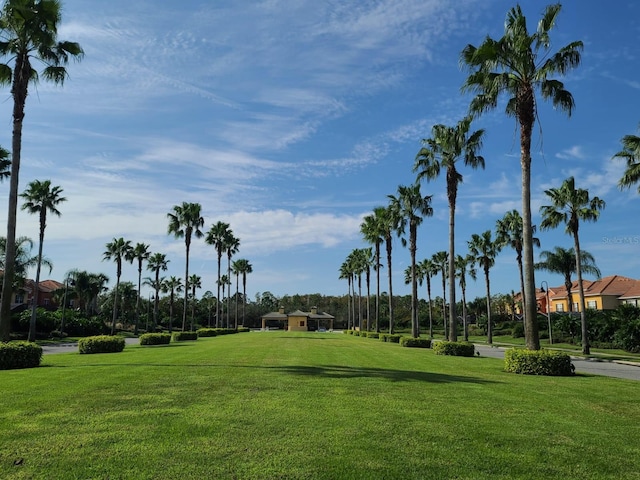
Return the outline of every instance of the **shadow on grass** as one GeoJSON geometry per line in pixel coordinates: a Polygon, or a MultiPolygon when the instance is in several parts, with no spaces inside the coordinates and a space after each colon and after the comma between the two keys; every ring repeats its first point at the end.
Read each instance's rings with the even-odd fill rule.
{"type": "Polygon", "coordinates": [[[498,382],[485,380],[478,378],[466,376],[452,375],[429,372],[398,370],[371,368],[360,368],[345,366],[272,366],[263,368],[277,370],[294,375],[307,376],[316,376],[328,378],[342,379],[361,378],[381,378],[394,382],[417,381],[432,383],[444,383],[459,382],[485,384],[498,382]]]}

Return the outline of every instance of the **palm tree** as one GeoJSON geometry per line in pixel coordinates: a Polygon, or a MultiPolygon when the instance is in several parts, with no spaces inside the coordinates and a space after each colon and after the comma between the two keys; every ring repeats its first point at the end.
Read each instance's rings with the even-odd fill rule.
{"type": "Polygon", "coordinates": [[[203,295],[201,298],[201,301],[204,301],[208,311],[208,325],[210,328],[212,324],[211,319],[211,311],[216,299],[211,291],[207,290],[203,295]]]}
{"type": "Polygon", "coordinates": [[[106,249],[103,255],[103,260],[113,260],[117,266],[117,271],[116,284],[114,294],[113,310],[111,335],[115,335],[119,289],[120,279],[122,271],[122,261],[127,259],[129,256],[132,248],[130,240],[125,241],[121,236],[120,238],[115,238],[110,242],[106,244],[106,249]]]}
{"type": "Polygon", "coordinates": [[[10,152],[2,147],[0,147],[0,183],[5,179],[10,178],[11,171],[10,169],[11,165],[11,161],[9,160],[10,156],[10,152]]]}
{"type": "MultiPolygon", "coordinates": [[[[399,219],[397,229],[398,236],[404,235],[407,223],[409,227],[409,247],[411,262],[412,305],[411,309],[412,337],[419,338],[418,300],[417,285],[416,259],[417,243],[417,228],[421,224],[424,217],[429,217],[433,215],[433,209],[431,205],[432,196],[422,196],[419,183],[411,186],[398,186],[398,196],[389,195],[390,202],[390,206],[395,212],[399,219]]],[[[407,241],[403,236],[402,242],[406,247],[407,241]]]]}
{"type": "Polygon", "coordinates": [[[429,321],[429,337],[433,339],[433,319],[431,291],[431,280],[434,275],[437,274],[437,270],[436,266],[432,260],[424,258],[418,265],[418,275],[425,279],[426,283],[428,303],[429,321]]]}
{"type": "MultiPolygon", "coordinates": [[[[232,231],[230,229],[226,238],[225,239],[226,250],[228,263],[227,276],[230,286],[232,272],[231,271],[231,260],[232,256],[238,252],[240,244],[240,239],[234,236],[232,231]]],[[[228,293],[227,306],[227,328],[230,328],[231,293],[229,289],[228,293]]]]}
{"type": "Polygon", "coordinates": [[[109,281],[109,277],[101,273],[94,273],[73,269],[67,273],[67,277],[72,288],[72,292],[74,296],[78,301],[78,307],[88,315],[97,312],[97,298],[99,294],[107,290],[106,285],[109,281]]]}
{"type": "Polygon", "coordinates": [[[473,234],[471,239],[468,243],[470,253],[475,263],[483,269],[485,277],[486,289],[487,326],[487,343],[492,344],[491,302],[490,285],[490,279],[489,275],[490,269],[495,263],[495,258],[501,249],[501,244],[491,239],[491,230],[487,230],[481,234],[473,234]]]}
{"type": "Polygon", "coordinates": [[[584,292],[582,280],[582,271],[580,259],[579,225],[580,221],[596,222],[601,212],[605,207],[605,202],[597,197],[589,198],[588,190],[575,187],[575,181],[573,177],[568,177],[559,188],[552,188],[544,191],[551,201],[551,205],[542,206],[540,210],[543,218],[541,224],[543,230],[555,228],[561,224],[565,224],[565,232],[573,237],[574,241],[576,269],[579,295],[582,336],[582,352],[586,355],[590,354],[585,306],[584,292]]]}
{"type": "Polygon", "coordinates": [[[446,280],[448,276],[447,274],[449,266],[449,259],[447,250],[434,253],[431,260],[436,268],[436,271],[441,274],[442,278],[442,288],[443,292],[442,305],[442,316],[443,320],[444,334],[445,338],[448,338],[447,333],[446,304],[446,280]]]}
{"type": "MultiPolygon", "coordinates": [[[[30,268],[37,266],[39,261],[51,271],[53,267],[52,262],[44,256],[40,261],[39,256],[33,256],[31,252],[33,248],[33,240],[25,236],[21,236],[16,239],[15,259],[14,260],[15,269],[14,280],[11,293],[14,293],[24,289],[27,273],[30,268]]],[[[4,276],[4,264],[7,241],[5,237],[0,237],[0,270],[2,273],[0,276],[4,276]]]]}
{"type": "Polygon", "coordinates": [[[138,266],[138,282],[137,297],[135,309],[135,321],[134,334],[138,335],[139,315],[139,309],[141,293],[142,269],[143,262],[149,259],[151,253],[149,250],[149,244],[137,243],[130,251],[127,260],[131,263],[137,260],[138,266]]]}
{"type": "MultiPolygon", "coordinates": [[[[621,189],[629,188],[633,185],[640,182],[640,136],[633,135],[629,134],[624,136],[621,141],[622,142],[623,150],[615,154],[613,158],[621,158],[625,160],[627,164],[627,167],[618,184],[621,189]]],[[[640,184],[638,187],[638,193],[640,193],[640,184]]]]}
{"type": "MultiPolygon", "coordinates": [[[[224,304],[225,295],[225,291],[230,284],[231,286],[230,279],[226,274],[223,274],[220,279],[219,282],[220,287],[221,285],[222,291],[222,296],[223,302],[224,304]]],[[[221,308],[221,314],[225,314],[223,313],[224,308],[221,308]]],[[[227,301],[227,309],[229,308],[229,304],[227,301]]],[[[226,328],[230,328],[229,327],[228,323],[226,328]]],[[[224,329],[224,325],[223,323],[223,327],[224,329]]],[[[227,316],[228,318],[228,313],[227,316]]]]}
{"type": "MultiPolygon", "coordinates": [[[[551,251],[540,251],[541,261],[535,264],[535,268],[562,275],[567,295],[568,307],[569,312],[573,312],[573,306],[571,290],[572,288],[572,275],[576,273],[576,259],[574,247],[567,249],[557,246],[551,251]]],[[[600,279],[601,273],[596,265],[594,256],[585,250],[581,250],[580,255],[580,262],[582,273],[595,276],[600,279]]]]}
{"type": "Polygon", "coordinates": [[[180,205],[175,205],[172,212],[167,214],[169,221],[168,230],[168,234],[173,234],[175,238],[184,238],[186,255],[184,282],[184,292],[183,319],[182,323],[184,331],[186,323],[189,286],[189,256],[192,237],[200,238],[204,235],[200,229],[204,224],[204,220],[201,214],[201,205],[198,203],[190,203],[184,202],[180,205]]]}
{"type": "Polygon", "coordinates": [[[219,221],[217,223],[211,226],[205,237],[205,243],[214,246],[217,253],[217,280],[216,282],[217,286],[216,319],[216,327],[220,326],[219,322],[220,316],[220,289],[221,285],[220,281],[221,275],[221,261],[223,253],[226,251],[225,240],[228,236],[228,232],[230,232],[230,224],[219,221]]]}
{"type": "Polygon", "coordinates": [[[367,297],[366,310],[367,320],[366,324],[367,326],[366,330],[370,332],[371,326],[371,318],[370,299],[371,295],[370,290],[371,270],[372,266],[375,269],[373,253],[371,248],[362,248],[362,256],[361,260],[365,275],[365,280],[367,292],[367,297]]]}
{"type": "Polygon", "coordinates": [[[350,254],[342,264],[340,268],[340,272],[339,279],[346,279],[348,283],[347,308],[348,317],[347,320],[347,330],[351,330],[351,325],[352,295],[351,297],[352,289],[352,284],[354,273],[353,274],[352,260],[350,254]]]}
{"type": "Polygon", "coordinates": [[[369,215],[365,216],[361,225],[360,230],[366,242],[374,246],[374,269],[376,272],[376,297],[375,310],[376,332],[379,332],[380,300],[380,270],[381,266],[380,259],[380,253],[381,246],[384,241],[383,232],[380,227],[380,219],[375,210],[374,213],[369,215]]]}
{"type": "Polygon", "coordinates": [[[3,33],[0,45],[0,56],[8,56],[13,62],[13,68],[7,64],[0,64],[0,83],[11,84],[11,94],[13,98],[13,115],[12,156],[7,221],[6,252],[4,278],[0,311],[0,341],[9,341],[10,325],[11,291],[15,272],[16,224],[19,185],[18,181],[21,158],[22,130],[29,84],[43,78],[56,84],[63,84],[67,75],[66,66],[70,58],[78,60],[82,58],[84,52],[78,43],[57,40],[57,31],[61,18],[61,8],[58,0],[6,0],[0,13],[0,29],[3,33]],[[44,65],[43,71],[39,74],[32,64],[33,60],[44,65]]]}
{"type": "MultiPolygon", "coordinates": [[[[189,284],[191,288],[192,305],[191,312],[191,319],[190,330],[194,332],[194,318],[195,314],[196,294],[196,289],[202,288],[201,277],[193,273],[189,278],[189,284]]],[[[182,332],[185,330],[185,325],[183,324],[182,332]]]]}
{"type": "Polygon", "coordinates": [[[393,233],[397,231],[400,220],[397,210],[390,205],[386,207],[378,207],[373,211],[380,222],[380,231],[385,242],[387,260],[388,276],[388,284],[389,288],[388,295],[389,333],[392,334],[394,330],[394,321],[392,273],[392,255],[393,233]]]}
{"type": "MultiPolygon", "coordinates": [[[[526,19],[519,5],[509,10],[504,27],[504,36],[496,41],[488,36],[480,46],[466,45],[461,54],[461,64],[468,67],[470,73],[461,90],[476,93],[470,105],[471,114],[477,115],[495,108],[501,95],[507,95],[506,114],[515,117],[520,130],[520,141],[522,185],[523,248],[524,264],[525,298],[535,299],[535,285],[533,253],[533,236],[531,212],[531,143],[533,126],[537,118],[536,91],[546,100],[550,100],[555,108],[571,114],[574,107],[573,97],[561,81],[549,78],[556,74],[562,75],[580,64],[583,42],[575,41],[561,48],[555,54],[551,49],[550,31],[554,27],[561,8],[560,4],[546,6],[536,31],[530,34],[527,29],[526,19]]],[[[536,301],[527,303],[526,344],[528,349],[540,350],[540,343],[536,325],[536,301]]]]}
{"type": "MultiPolygon", "coordinates": [[[[524,325],[530,325],[526,320],[526,315],[527,311],[526,306],[523,263],[522,259],[523,245],[523,221],[519,212],[515,209],[506,213],[502,219],[497,220],[496,225],[496,241],[506,246],[507,245],[516,251],[516,259],[519,273],[523,310],[524,325]]],[[[540,247],[540,241],[537,237],[532,237],[533,246],[540,247]]],[[[532,226],[532,232],[535,233],[535,226],[532,226]]],[[[525,338],[527,333],[525,330],[525,338]]]]}
{"type": "Polygon", "coordinates": [[[35,180],[28,184],[27,188],[20,196],[26,201],[22,206],[22,210],[27,210],[30,214],[39,214],[39,237],[38,260],[37,264],[32,307],[28,340],[35,341],[36,327],[36,312],[38,304],[38,297],[45,227],[46,229],[47,212],[59,217],[61,214],[57,207],[67,199],[61,195],[63,191],[61,187],[57,186],[52,186],[50,180],[41,181],[35,180]]]}
{"type": "MultiPolygon", "coordinates": [[[[237,283],[236,288],[236,292],[238,295],[238,277],[242,275],[243,293],[242,300],[243,298],[242,307],[242,325],[244,325],[245,321],[246,290],[246,279],[248,274],[253,272],[252,266],[247,259],[238,259],[233,262],[233,269],[236,276],[237,283]]],[[[237,318],[237,300],[236,303],[236,324],[235,328],[237,329],[238,325],[237,318]]],[[[236,301],[238,296],[236,295],[236,301]]]]}
{"type": "Polygon", "coordinates": [[[475,169],[485,167],[485,162],[483,157],[476,154],[482,146],[483,137],[485,132],[481,129],[469,134],[472,117],[464,117],[454,128],[440,124],[432,126],[432,138],[423,139],[423,146],[417,155],[413,170],[418,172],[417,180],[436,180],[440,175],[442,169],[446,170],[446,185],[449,208],[449,243],[448,247],[449,259],[448,273],[450,306],[449,312],[450,334],[450,341],[457,341],[457,321],[455,291],[455,215],[458,186],[464,180],[457,168],[457,161],[463,158],[465,166],[475,169]]]}
{"type": "Polygon", "coordinates": [[[158,253],[154,253],[149,256],[147,263],[147,270],[153,271],[155,275],[155,280],[149,283],[155,291],[154,302],[154,315],[153,317],[154,331],[158,324],[159,291],[161,290],[160,271],[167,271],[169,261],[166,257],[166,254],[158,253]]]}
{"type": "Polygon", "coordinates": [[[464,341],[468,342],[467,306],[466,297],[466,279],[467,275],[475,281],[476,279],[476,272],[474,258],[468,254],[464,256],[457,254],[455,264],[456,272],[456,276],[458,279],[462,295],[462,305],[463,329],[464,341]]]}
{"type": "Polygon", "coordinates": [[[173,319],[174,306],[174,302],[175,294],[179,294],[183,288],[182,281],[179,277],[171,276],[163,282],[162,287],[163,292],[170,293],[170,300],[169,307],[170,305],[169,319],[169,333],[172,333],[173,319]]]}

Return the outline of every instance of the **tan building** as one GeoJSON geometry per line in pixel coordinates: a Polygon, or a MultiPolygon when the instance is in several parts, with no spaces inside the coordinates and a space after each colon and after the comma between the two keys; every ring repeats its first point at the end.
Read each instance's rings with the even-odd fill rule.
{"type": "MultiPolygon", "coordinates": [[[[587,309],[602,310],[616,309],[620,304],[629,304],[640,306],[640,281],[619,275],[611,275],[595,281],[583,280],[583,286],[585,298],[585,305],[587,309]]],[[[573,312],[580,312],[579,297],[579,291],[577,281],[573,281],[569,300],[565,286],[549,288],[550,312],[569,312],[569,302],[571,302],[573,312]]]]}
{"type": "Polygon", "coordinates": [[[305,331],[314,330],[333,329],[333,322],[335,317],[324,312],[319,312],[317,307],[312,307],[310,312],[304,312],[299,310],[286,314],[284,312],[284,308],[281,306],[278,312],[271,312],[261,317],[262,321],[262,330],[267,330],[271,324],[276,323],[284,329],[288,331],[305,331]]]}

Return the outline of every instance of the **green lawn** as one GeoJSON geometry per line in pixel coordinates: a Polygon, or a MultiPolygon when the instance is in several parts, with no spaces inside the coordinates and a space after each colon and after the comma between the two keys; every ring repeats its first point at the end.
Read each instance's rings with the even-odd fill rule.
{"type": "Polygon", "coordinates": [[[489,358],[459,358],[435,356],[431,350],[409,349],[371,339],[335,334],[257,333],[253,332],[156,347],[127,346],[123,353],[94,355],[62,354],[44,356],[42,368],[0,372],[0,479],[402,479],[541,479],[640,479],[640,382],[582,375],[569,378],[519,376],[502,372],[503,361],[489,358]]]}

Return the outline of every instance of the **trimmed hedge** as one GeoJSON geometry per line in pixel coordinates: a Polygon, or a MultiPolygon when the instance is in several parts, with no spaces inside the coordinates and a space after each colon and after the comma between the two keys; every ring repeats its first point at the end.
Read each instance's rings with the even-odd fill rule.
{"type": "Polygon", "coordinates": [[[166,345],[170,343],[171,339],[171,335],[167,333],[147,333],[139,336],[140,345],[166,345]]]}
{"type": "Polygon", "coordinates": [[[402,336],[401,334],[396,334],[380,333],[379,336],[379,340],[384,342],[393,343],[399,343],[402,336]]]}
{"type": "Polygon", "coordinates": [[[243,333],[250,332],[250,328],[248,327],[241,326],[237,328],[237,333],[243,333]]]}
{"type": "Polygon", "coordinates": [[[431,340],[427,338],[422,338],[402,337],[399,344],[403,347],[424,348],[431,348],[431,340]]]}
{"type": "Polygon", "coordinates": [[[377,332],[368,332],[367,336],[368,338],[379,339],[379,335],[381,335],[377,332]]]}
{"type": "Polygon", "coordinates": [[[123,352],[125,345],[125,339],[118,336],[101,335],[97,336],[93,336],[82,338],[78,341],[79,353],[82,354],[107,353],[114,353],[123,352]]]}
{"type": "Polygon", "coordinates": [[[440,355],[460,356],[467,357],[473,357],[475,353],[475,348],[473,344],[468,342],[437,341],[432,343],[432,347],[435,354],[440,355]]]}
{"type": "Polygon", "coordinates": [[[0,370],[17,369],[39,367],[43,352],[42,347],[34,343],[19,341],[21,342],[0,343],[0,370]]]}
{"type": "Polygon", "coordinates": [[[575,372],[575,368],[571,361],[570,356],[566,353],[556,351],[517,349],[513,348],[505,351],[505,371],[511,373],[534,375],[559,376],[572,376],[575,372]]]}
{"type": "Polygon", "coordinates": [[[197,333],[198,337],[213,337],[218,335],[218,329],[214,328],[200,328],[202,329],[198,329],[196,333],[197,333]]]}
{"type": "Polygon", "coordinates": [[[198,338],[198,333],[196,332],[187,331],[185,332],[174,332],[172,335],[172,340],[175,341],[188,341],[197,340],[198,338]]]}

